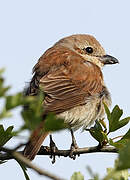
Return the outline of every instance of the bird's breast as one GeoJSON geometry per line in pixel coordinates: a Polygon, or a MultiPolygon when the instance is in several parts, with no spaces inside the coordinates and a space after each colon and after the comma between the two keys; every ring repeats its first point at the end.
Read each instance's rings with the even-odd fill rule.
{"type": "Polygon", "coordinates": [[[87,126],[89,126],[94,123],[94,121],[98,119],[103,118],[104,114],[104,107],[103,102],[108,106],[112,105],[111,104],[111,99],[110,94],[106,88],[105,86],[102,93],[91,96],[86,99],[86,104],[78,106],[57,115],[59,117],[64,119],[65,121],[65,123],[67,123],[76,130],[80,128],[82,126],[84,130],[87,126]]]}

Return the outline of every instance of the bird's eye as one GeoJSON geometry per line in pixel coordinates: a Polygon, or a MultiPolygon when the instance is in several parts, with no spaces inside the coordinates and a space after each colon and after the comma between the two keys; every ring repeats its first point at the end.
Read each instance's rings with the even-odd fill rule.
{"type": "Polygon", "coordinates": [[[93,53],[93,48],[92,47],[88,47],[84,49],[86,52],[90,54],[93,53]]]}

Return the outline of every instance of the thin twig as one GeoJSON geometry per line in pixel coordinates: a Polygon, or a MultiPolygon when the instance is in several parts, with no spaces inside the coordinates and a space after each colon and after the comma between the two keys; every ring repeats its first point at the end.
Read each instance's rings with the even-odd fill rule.
{"type": "Polygon", "coordinates": [[[120,137],[120,139],[125,135],[122,135],[112,138],[112,140],[119,139],[120,137]]]}
{"type": "Polygon", "coordinates": [[[57,177],[57,176],[47,171],[40,168],[35,165],[29,160],[22,155],[22,154],[17,152],[13,152],[13,156],[17,159],[23,162],[25,165],[34,170],[40,175],[44,175],[46,177],[50,178],[54,180],[65,180],[65,179],[57,177]]]}
{"type": "Polygon", "coordinates": [[[22,143],[20,144],[13,149],[13,151],[16,151],[20,148],[26,145],[26,143],[22,143]]]}
{"type": "MultiPolygon", "coordinates": [[[[32,169],[38,173],[40,175],[44,175],[44,176],[49,178],[53,180],[65,180],[65,179],[58,177],[55,175],[47,171],[40,168],[35,165],[29,160],[25,157],[19,152],[16,152],[11,150],[7,148],[0,147],[0,150],[4,152],[6,152],[7,157],[6,161],[7,160],[9,156],[10,159],[17,159],[24,163],[26,166],[32,169]]],[[[1,158],[2,156],[2,155],[6,155],[4,154],[0,154],[1,158]]],[[[0,160],[4,160],[2,158],[0,160]]]]}

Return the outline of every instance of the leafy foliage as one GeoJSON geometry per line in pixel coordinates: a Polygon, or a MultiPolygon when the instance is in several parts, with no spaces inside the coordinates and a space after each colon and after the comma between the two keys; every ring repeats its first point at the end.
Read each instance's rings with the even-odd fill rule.
{"type": "Polygon", "coordinates": [[[13,128],[13,126],[9,126],[5,131],[3,125],[0,125],[0,146],[2,146],[6,144],[12,137],[12,133],[11,135],[13,128]]]}
{"type": "Polygon", "coordinates": [[[119,151],[119,162],[117,168],[117,170],[121,170],[130,168],[130,138],[129,141],[124,148],[119,151]]]}
{"type": "Polygon", "coordinates": [[[106,144],[108,142],[107,135],[105,131],[103,131],[103,127],[102,127],[101,123],[100,123],[97,121],[96,120],[94,127],[91,127],[89,131],[92,136],[93,137],[98,141],[101,146],[104,142],[106,144]]]}
{"type": "Polygon", "coordinates": [[[107,168],[107,174],[104,178],[104,180],[118,180],[116,179],[121,180],[128,180],[129,174],[128,170],[127,169],[125,170],[117,170],[117,167],[119,163],[119,162],[118,158],[115,162],[115,164],[114,168],[107,168]]]}
{"type": "Polygon", "coordinates": [[[62,119],[57,118],[53,115],[55,114],[49,114],[46,119],[45,124],[45,131],[56,131],[64,129],[68,127],[64,122],[64,120],[62,119]],[[52,120],[53,118],[53,122],[52,120]]]}
{"type": "Polygon", "coordinates": [[[6,110],[10,110],[11,109],[12,111],[13,108],[17,108],[16,107],[21,105],[24,104],[22,93],[17,93],[16,95],[8,96],[6,96],[6,105],[5,106],[6,110]]]}
{"type": "MultiPolygon", "coordinates": [[[[130,117],[127,117],[121,120],[120,119],[123,114],[123,110],[120,109],[118,105],[115,106],[111,113],[110,111],[106,105],[104,103],[104,106],[108,121],[109,125],[109,126],[108,130],[103,120],[99,121],[100,122],[96,121],[95,125],[89,129],[89,131],[93,138],[99,142],[99,144],[103,146],[103,145],[108,144],[112,146],[115,146],[118,150],[119,148],[119,158],[116,162],[116,166],[113,168],[109,168],[107,169],[107,173],[108,173],[104,179],[105,180],[118,180],[116,179],[123,180],[127,180],[129,175],[128,170],[130,167],[130,160],[129,162],[130,156],[130,129],[127,131],[125,135],[120,138],[120,140],[114,142],[113,139],[109,138],[108,134],[109,135],[112,132],[114,132],[119,129],[125,126],[130,121],[130,117]]],[[[115,137],[114,139],[116,139],[115,137]]]]}
{"type": "Polygon", "coordinates": [[[106,113],[109,125],[109,128],[107,129],[106,125],[103,119],[99,121],[96,121],[94,127],[92,127],[89,129],[86,130],[89,131],[93,138],[98,141],[101,146],[108,144],[117,147],[115,148],[119,148],[124,147],[124,146],[130,139],[130,128],[128,131],[121,139],[115,142],[108,136],[111,132],[115,132],[116,130],[121,128],[125,126],[130,121],[130,117],[127,117],[121,120],[120,119],[123,114],[123,110],[120,109],[118,105],[116,105],[113,109],[111,113],[110,111],[106,105],[107,104],[104,104],[104,108],[106,113]]]}
{"type": "Polygon", "coordinates": [[[76,172],[72,175],[71,180],[84,180],[84,179],[83,175],[79,172],[76,172]]]}
{"type": "Polygon", "coordinates": [[[10,86],[4,86],[4,77],[3,79],[2,75],[4,71],[4,69],[0,69],[0,97],[1,97],[5,96],[6,92],[10,89],[10,86]]]}
{"type": "Polygon", "coordinates": [[[130,140],[130,128],[127,133],[119,140],[115,142],[111,139],[109,139],[109,144],[116,147],[116,148],[120,149],[126,146],[126,145],[130,140]]]}
{"type": "MultiPolygon", "coordinates": [[[[1,122],[6,118],[10,118],[12,115],[12,110],[18,107],[21,107],[21,115],[23,120],[23,124],[17,131],[13,131],[13,126],[9,126],[5,130],[2,124],[0,124],[0,156],[3,152],[2,147],[8,144],[5,144],[14,136],[19,135],[22,131],[27,130],[31,131],[37,127],[43,121],[43,117],[44,109],[43,104],[44,94],[41,92],[39,92],[38,96],[33,97],[24,97],[23,93],[19,92],[13,95],[9,93],[10,86],[5,86],[4,81],[3,75],[4,70],[2,69],[0,72],[0,99],[4,100],[4,103],[0,111],[0,118],[1,122]]],[[[104,104],[105,111],[107,116],[109,126],[108,129],[104,120],[96,121],[95,125],[88,130],[93,138],[98,141],[100,149],[104,146],[109,145],[113,146],[117,148],[119,152],[119,156],[114,168],[107,168],[107,174],[104,178],[104,180],[108,180],[110,179],[115,180],[117,179],[122,180],[127,180],[129,175],[128,170],[130,167],[130,128],[119,140],[115,141],[117,137],[109,138],[109,135],[119,129],[127,125],[130,120],[130,116],[122,119],[121,118],[123,114],[123,109],[122,111],[117,104],[113,109],[111,113],[108,107],[104,104]]],[[[64,123],[64,119],[57,119],[54,114],[47,114],[44,126],[44,131],[56,131],[61,130],[69,127],[64,123]]],[[[84,180],[83,176],[80,172],[76,172],[72,175],[71,180],[84,180]]],[[[26,171],[25,165],[17,159],[16,161],[18,162],[24,173],[26,180],[29,180],[29,177],[26,171]]],[[[89,172],[94,180],[99,180],[99,175],[95,174],[89,169],[89,172]]],[[[8,162],[6,161],[0,160],[0,164],[8,162]]],[[[14,151],[16,149],[11,149],[8,153],[14,151]]]]}
{"type": "Polygon", "coordinates": [[[109,132],[113,132],[119,129],[127,124],[128,124],[129,120],[130,122],[130,117],[125,118],[121,120],[120,119],[123,114],[123,110],[119,108],[119,106],[117,105],[114,107],[111,113],[110,112],[107,106],[105,105],[107,104],[104,104],[105,112],[106,112],[109,123],[109,132]]]}
{"type": "MultiPolygon", "coordinates": [[[[32,130],[36,128],[36,126],[38,126],[43,119],[43,111],[44,113],[43,102],[44,94],[41,92],[39,92],[38,96],[33,97],[27,97],[22,94],[24,93],[19,92],[13,95],[8,95],[8,91],[10,88],[10,86],[5,86],[4,83],[4,79],[2,75],[4,71],[4,69],[0,70],[0,99],[1,97],[4,101],[4,104],[0,112],[0,120],[5,120],[3,119],[12,117],[12,110],[18,107],[20,107],[22,108],[21,115],[23,119],[24,123],[17,131],[13,131],[13,126],[9,126],[6,130],[1,123],[0,127],[0,147],[1,147],[2,147],[14,136],[16,136],[24,130],[32,130]]],[[[49,114],[46,118],[45,130],[50,131],[48,130],[55,131],[60,130],[65,128],[66,126],[63,121],[63,119],[58,120],[53,114],[49,114]]],[[[17,160],[24,173],[26,180],[29,180],[29,177],[26,171],[26,169],[24,165],[21,161],[17,160]]],[[[8,161],[6,161],[0,160],[0,165],[8,161]]],[[[1,151],[2,148],[0,148],[0,153],[2,150],[1,151]]]]}
{"type": "Polygon", "coordinates": [[[25,124],[24,128],[27,129],[32,130],[34,129],[39,125],[43,118],[43,104],[42,106],[43,99],[43,95],[41,92],[38,96],[34,97],[24,97],[24,103],[25,109],[24,107],[21,113],[23,119],[25,123],[25,124]]]}

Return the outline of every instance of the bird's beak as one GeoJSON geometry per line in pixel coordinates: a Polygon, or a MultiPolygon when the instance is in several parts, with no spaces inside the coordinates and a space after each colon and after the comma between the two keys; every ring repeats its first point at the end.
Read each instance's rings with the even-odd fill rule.
{"type": "Polygon", "coordinates": [[[109,55],[105,55],[101,57],[100,56],[100,60],[104,65],[109,64],[115,64],[120,62],[114,57],[109,55]]]}

